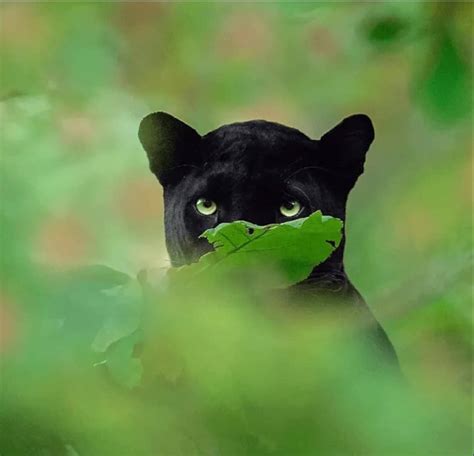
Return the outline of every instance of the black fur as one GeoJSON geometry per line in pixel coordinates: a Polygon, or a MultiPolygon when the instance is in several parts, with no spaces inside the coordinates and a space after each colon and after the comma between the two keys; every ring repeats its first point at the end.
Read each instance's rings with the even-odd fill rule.
{"type": "MultiPolygon", "coordinates": [[[[297,217],[305,217],[317,210],[344,220],[348,194],[363,171],[366,153],[375,136],[371,120],[366,115],[360,114],[349,116],[318,140],[311,139],[300,131],[280,124],[259,120],[225,125],[203,136],[181,121],[166,113],[158,112],[146,116],[140,124],[139,138],[149,158],[150,168],[164,187],[166,244],[173,265],[178,266],[195,261],[210,248],[206,240],[197,238],[203,231],[222,222],[244,220],[263,225],[287,220],[278,212],[282,201],[296,199],[302,203],[304,209],[297,217]],[[213,216],[203,216],[196,211],[195,202],[200,196],[218,202],[218,210],[213,216]]],[[[310,276],[298,289],[310,294],[337,296],[370,314],[365,303],[346,275],[343,263],[344,239],[329,259],[315,268],[310,276]]],[[[381,328],[372,317],[378,340],[395,356],[392,346],[381,328]]]]}

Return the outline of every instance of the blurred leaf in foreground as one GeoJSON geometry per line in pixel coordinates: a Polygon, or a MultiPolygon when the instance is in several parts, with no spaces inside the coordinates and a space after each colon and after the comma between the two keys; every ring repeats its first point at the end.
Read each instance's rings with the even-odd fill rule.
{"type": "Polygon", "coordinates": [[[113,379],[123,386],[130,388],[136,387],[140,384],[143,368],[140,360],[134,356],[135,348],[142,340],[142,332],[137,329],[134,333],[122,338],[110,346],[107,351],[105,363],[108,370],[113,379]]]}
{"type": "MultiPolygon", "coordinates": [[[[261,227],[238,221],[209,230],[205,235],[217,248],[199,262],[174,273],[175,285],[151,292],[143,303],[141,281],[132,279],[122,283],[126,276],[95,268],[96,274],[82,275],[79,283],[60,292],[60,302],[70,293],[77,308],[69,313],[64,324],[50,330],[49,315],[31,315],[35,332],[27,335],[21,352],[5,361],[0,420],[16,432],[0,433],[1,455],[31,454],[31,450],[54,450],[56,442],[69,444],[78,454],[166,454],[227,455],[352,454],[357,455],[454,453],[469,446],[464,411],[448,393],[431,399],[407,387],[381,367],[366,341],[354,336],[360,323],[352,318],[342,320],[330,305],[323,313],[282,302],[266,289],[261,261],[275,261],[288,282],[304,279],[316,262],[324,261],[340,241],[342,221],[317,214],[285,224],[261,227]],[[253,286],[239,286],[233,281],[214,281],[215,274],[246,269],[254,256],[258,259],[251,270],[253,286]],[[196,276],[185,288],[186,271],[196,276]],[[71,332],[95,336],[71,338],[71,332]],[[79,344],[90,352],[74,349],[79,344]],[[39,360],[33,370],[31,360],[39,360]],[[256,296],[253,288],[264,291],[256,296]],[[96,352],[91,355],[93,338],[96,352]],[[20,441],[19,432],[27,438],[20,441]]],[[[62,446],[55,454],[67,454],[62,446]]],[[[52,281],[51,297],[57,291],[52,281]]]]}
{"type": "Polygon", "coordinates": [[[101,291],[107,295],[107,301],[109,308],[109,314],[103,326],[98,333],[92,345],[93,349],[97,351],[105,351],[109,346],[123,337],[128,336],[136,331],[140,323],[142,294],[138,281],[131,280],[128,284],[101,291]]]}

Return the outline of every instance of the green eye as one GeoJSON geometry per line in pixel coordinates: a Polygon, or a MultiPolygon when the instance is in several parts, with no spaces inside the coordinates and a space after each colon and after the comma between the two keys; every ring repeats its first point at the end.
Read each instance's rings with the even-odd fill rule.
{"type": "Polygon", "coordinates": [[[302,210],[302,206],[298,201],[294,200],[284,202],[279,209],[281,214],[285,217],[289,218],[297,216],[301,211],[302,210]]]}
{"type": "Polygon", "coordinates": [[[207,216],[213,215],[216,212],[217,208],[217,204],[213,201],[206,198],[200,198],[196,201],[195,206],[197,211],[201,214],[207,216]]]}

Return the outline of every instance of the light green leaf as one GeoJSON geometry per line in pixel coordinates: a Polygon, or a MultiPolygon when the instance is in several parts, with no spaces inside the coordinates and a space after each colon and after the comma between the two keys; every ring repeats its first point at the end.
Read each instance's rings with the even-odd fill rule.
{"type": "Polygon", "coordinates": [[[138,386],[141,380],[143,369],[140,359],[134,356],[135,346],[142,341],[142,331],[140,330],[128,336],[122,338],[108,348],[106,355],[106,363],[107,369],[114,380],[121,385],[130,388],[138,386]]]}
{"type": "Polygon", "coordinates": [[[104,352],[113,343],[124,337],[129,335],[136,331],[140,323],[142,307],[142,290],[138,280],[131,280],[126,284],[102,291],[107,299],[108,312],[108,316],[102,327],[98,332],[92,344],[93,351],[104,352]]]}
{"type": "Polygon", "coordinates": [[[243,221],[221,224],[214,228],[206,231],[201,235],[214,246],[215,250],[202,256],[197,263],[179,269],[192,275],[206,273],[214,275],[242,270],[253,270],[264,267],[275,268],[281,275],[282,282],[279,286],[287,286],[303,280],[307,277],[315,266],[326,260],[339,244],[341,239],[342,221],[332,217],[322,215],[319,210],[308,217],[291,221],[285,223],[260,226],[243,221]]]}

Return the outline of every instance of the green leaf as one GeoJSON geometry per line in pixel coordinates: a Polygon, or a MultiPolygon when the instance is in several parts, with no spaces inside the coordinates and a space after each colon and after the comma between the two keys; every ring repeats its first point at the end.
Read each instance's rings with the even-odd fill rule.
{"type": "Polygon", "coordinates": [[[88,287],[97,290],[111,289],[117,286],[123,285],[131,280],[131,277],[124,273],[113,269],[104,265],[96,264],[92,265],[84,266],[71,270],[64,274],[64,279],[68,280],[72,283],[78,283],[87,284],[88,287]]]}
{"type": "Polygon", "coordinates": [[[134,388],[140,384],[143,370],[142,363],[134,354],[136,345],[142,341],[142,331],[138,330],[132,334],[119,340],[110,346],[106,354],[106,358],[105,362],[107,369],[114,380],[121,385],[130,388],[134,388]]]}
{"type": "Polygon", "coordinates": [[[407,23],[401,18],[394,16],[389,16],[377,20],[368,24],[367,28],[365,32],[368,40],[375,45],[384,45],[393,43],[401,37],[407,29],[407,23]]]}
{"type": "Polygon", "coordinates": [[[213,246],[215,250],[202,256],[197,263],[179,269],[181,271],[195,275],[205,273],[216,275],[245,270],[253,271],[259,268],[268,267],[276,269],[281,275],[281,280],[280,286],[287,286],[303,280],[307,277],[315,266],[326,260],[339,244],[341,239],[342,220],[322,215],[319,210],[308,217],[279,224],[260,226],[243,221],[221,224],[214,228],[206,231],[200,236],[207,239],[213,246]]]}
{"type": "Polygon", "coordinates": [[[455,121],[468,116],[471,109],[471,99],[470,95],[471,74],[468,66],[461,56],[454,42],[447,32],[445,33],[440,42],[439,48],[435,52],[434,59],[419,83],[417,93],[419,100],[423,106],[436,120],[443,121],[455,121]]]}
{"type": "Polygon", "coordinates": [[[92,349],[97,352],[105,352],[105,359],[97,364],[105,364],[108,371],[114,380],[121,385],[131,389],[141,382],[142,370],[142,365],[140,360],[134,356],[135,346],[142,341],[142,331],[140,327],[142,319],[143,300],[142,289],[140,283],[126,275],[105,267],[98,266],[93,268],[89,268],[84,271],[85,276],[95,279],[92,283],[103,287],[100,291],[102,304],[106,313],[105,320],[96,335],[92,343],[92,349]]]}
{"type": "Polygon", "coordinates": [[[136,331],[140,323],[142,307],[142,290],[138,280],[132,280],[125,284],[101,292],[107,297],[107,303],[108,315],[102,327],[98,332],[92,344],[93,350],[100,352],[106,351],[109,346],[120,339],[131,334],[136,331]]]}

